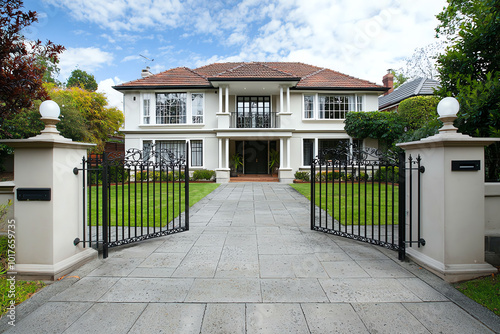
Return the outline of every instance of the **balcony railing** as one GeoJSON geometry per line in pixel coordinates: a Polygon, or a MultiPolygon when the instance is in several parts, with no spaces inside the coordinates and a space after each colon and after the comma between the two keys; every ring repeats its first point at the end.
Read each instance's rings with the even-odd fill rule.
{"type": "Polygon", "coordinates": [[[279,128],[278,119],[275,112],[267,113],[247,113],[243,114],[232,112],[231,115],[231,128],[279,128]]]}

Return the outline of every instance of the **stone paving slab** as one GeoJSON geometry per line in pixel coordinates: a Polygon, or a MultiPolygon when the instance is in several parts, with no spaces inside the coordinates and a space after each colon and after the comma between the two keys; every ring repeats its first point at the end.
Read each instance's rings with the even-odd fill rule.
{"type": "Polygon", "coordinates": [[[17,327],[8,327],[6,318],[0,319],[0,332],[15,333],[73,333],[86,332],[137,333],[487,333],[500,332],[500,318],[462,295],[447,283],[411,262],[397,261],[397,253],[384,248],[309,230],[309,202],[289,186],[277,183],[237,183],[222,185],[190,209],[191,229],[185,232],[112,249],[107,260],[98,259],[80,268],[66,278],[47,287],[17,308],[17,327]]]}

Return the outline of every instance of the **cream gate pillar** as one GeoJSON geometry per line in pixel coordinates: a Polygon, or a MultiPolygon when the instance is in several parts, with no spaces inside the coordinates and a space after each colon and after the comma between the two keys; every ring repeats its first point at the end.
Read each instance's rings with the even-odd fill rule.
{"type": "Polygon", "coordinates": [[[82,235],[83,214],[82,174],[75,175],[72,170],[81,164],[82,158],[94,144],[77,143],[60,136],[54,125],[58,122],[59,108],[55,102],[49,100],[43,102],[39,109],[46,127],[40,135],[23,140],[2,140],[3,143],[14,148],[14,179],[15,187],[14,214],[16,263],[13,272],[18,278],[54,280],[68,273],[85,262],[97,257],[97,251],[88,247],[74,246],[73,240],[82,235]]]}
{"type": "MultiPolygon", "coordinates": [[[[449,282],[455,282],[491,274],[498,270],[484,261],[485,251],[484,245],[485,231],[484,194],[485,190],[484,179],[484,147],[499,139],[491,138],[475,138],[458,133],[453,123],[459,108],[458,101],[453,98],[445,98],[438,104],[438,112],[444,124],[437,135],[413,142],[397,144],[414,157],[420,155],[426,172],[421,176],[421,235],[426,241],[425,246],[406,247],[407,256],[449,282]]],[[[417,231],[413,231],[413,235],[417,235],[417,231]]]]}

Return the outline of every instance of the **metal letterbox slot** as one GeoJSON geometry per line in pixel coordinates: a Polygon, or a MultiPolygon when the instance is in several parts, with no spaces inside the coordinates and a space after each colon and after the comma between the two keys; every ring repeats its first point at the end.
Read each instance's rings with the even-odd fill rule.
{"type": "Polygon", "coordinates": [[[452,161],[451,171],[479,171],[480,169],[480,160],[460,160],[456,161],[452,161]]]}
{"type": "Polygon", "coordinates": [[[49,188],[18,188],[17,191],[17,200],[20,201],[50,201],[51,199],[51,189],[49,188]]]}

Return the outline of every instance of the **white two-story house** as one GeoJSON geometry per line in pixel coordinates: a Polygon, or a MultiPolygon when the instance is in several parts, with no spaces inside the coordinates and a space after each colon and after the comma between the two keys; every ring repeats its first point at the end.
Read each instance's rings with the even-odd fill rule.
{"type": "MultiPolygon", "coordinates": [[[[179,67],[155,75],[143,70],[143,78],[113,87],[124,94],[125,133],[125,148],[149,149],[153,144],[158,148],[167,148],[179,155],[185,155],[186,142],[189,144],[190,170],[201,169],[215,170],[217,182],[229,182],[230,176],[231,158],[236,154],[241,156],[243,163],[238,172],[242,174],[270,174],[269,159],[274,150],[279,153],[279,166],[278,175],[280,182],[292,182],[295,171],[309,169],[312,157],[317,155],[319,150],[335,146],[342,141],[353,141],[344,130],[345,115],[350,111],[374,111],[378,109],[378,96],[388,88],[328,69],[295,62],[241,62],[237,63],[216,63],[194,69],[179,67]]],[[[363,143],[373,147],[373,143],[363,143]]]]}

